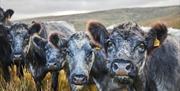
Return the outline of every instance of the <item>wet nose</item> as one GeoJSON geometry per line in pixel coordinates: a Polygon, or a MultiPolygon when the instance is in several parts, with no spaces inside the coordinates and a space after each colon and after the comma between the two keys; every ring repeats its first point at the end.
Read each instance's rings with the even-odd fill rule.
{"type": "Polygon", "coordinates": [[[82,74],[75,74],[72,76],[72,80],[73,84],[78,85],[82,85],[86,83],[87,83],[87,76],[82,74]]]}
{"type": "Polygon", "coordinates": [[[15,53],[14,58],[21,58],[21,54],[16,54],[15,53]]]}
{"type": "Polygon", "coordinates": [[[14,55],[18,56],[16,55],[21,55],[22,54],[22,50],[18,49],[20,50],[14,49],[14,53],[13,51],[14,55]]]}
{"type": "Polygon", "coordinates": [[[57,68],[58,67],[56,62],[50,62],[52,63],[48,63],[47,66],[49,70],[52,70],[57,68]]]}
{"type": "Polygon", "coordinates": [[[16,60],[21,60],[22,59],[22,55],[19,51],[18,53],[14,53],[13,57],[15,61],[16,60]]]}
{"type": "Polygon", "coordinates": [[[131,62],[126,60],[121,60],[123,59],[119,60],[114,60],[111,66],[111,69],[114,74],[118,76],[128,76],[133,73],[135,72],[135,68],[131,62]]]}

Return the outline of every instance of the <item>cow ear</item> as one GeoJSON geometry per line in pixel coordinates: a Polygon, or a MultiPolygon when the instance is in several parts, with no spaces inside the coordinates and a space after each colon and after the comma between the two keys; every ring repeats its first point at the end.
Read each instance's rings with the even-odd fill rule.
{"type": "Polygon", "coordinates": [[[147,37],[146,37],[148,52],[150,53],[153,49],[157,48],[162,45],[162,44],[167,37],[168,33],[168,30],[165,24],[161,23],[158,23],[156,24],[151,28],[147,34],[147,37]]]}
{"type": "Polygon", "coordinates": [[[60,48],[65,47],[67,40],[62,34],[58,33],[54,32],[56,33],[51,33],[48,38],[49,42],[53,44],[55,47],[60,48]]]}
{"type": "Polygon", "coordinates": [[[87,24],[87,29],[86,30],[88,34],[88,35],[92,41],[94,45],[95,44],[97,46],[101,47],[105,47],[106,40],[109,38],[109,34],[105,26],[102,24],[96,21],[89,21],[87,24]]]}
{"type": "Polygon", "coordinates": [[[42,52],[43,54],[43,50],[44,50],[47,43],[47,41],[39,36],[36,35],[32,37],[32,41],[33,47],[34,47],[36,52],[41,54],[42,52]]]}
{"type": "Polygon", "coordinates": [[[41,24],[37,23],[32,23],[34,24],[30,27],[29,32],[29,34],[32,35],[36,33],[39,33],[41,29],[41,24]]]}
{"type": "Polygon", "coordinates": [[[0,6],[0,22],[4,17],[4,11],[0,6]]]}
{"type": "Polygon", "coordinates": [[[14,13],[14,10],[10,9],[7,9],[4,14],[5,19],[6,18],[10,17],[11,18],[14,13]]]}

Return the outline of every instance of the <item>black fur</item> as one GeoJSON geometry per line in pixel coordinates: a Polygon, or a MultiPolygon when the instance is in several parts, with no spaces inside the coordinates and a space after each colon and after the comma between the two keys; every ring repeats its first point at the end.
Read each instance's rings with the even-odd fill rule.
{"type": "Polygon", "coordinates": [[[1,23],[6,26],[11,26],[12,24],[12,23],[9,19],[13,16],[14,12],[14,10],[10,9],[5,10],[7,11],[2,10],[4,9],[0,7],[0,23],[1,23]]]}
{"type": "Polygon", "coordinates": [[[8,67],[12,64],[11,55],[12,49],[11,51],[11,46],[9,42],[7,30],[7,28],[6,28],[2,25],[0,25],[0,64],[3,72],[2,73],[3,77],[5,80],[6,81],[10,81],[10,75],[8,67]]]}

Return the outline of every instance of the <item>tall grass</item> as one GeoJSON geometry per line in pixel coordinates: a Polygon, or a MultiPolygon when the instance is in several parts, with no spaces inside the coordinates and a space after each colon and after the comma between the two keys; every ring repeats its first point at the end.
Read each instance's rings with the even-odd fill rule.
{"type": "MultiPolygon", "coordinates": [[[[6,83],[4,79],[3,79],[1,74],[0,79],[0,91],[35,91],[36,89],[36,87],[33,79],[30,73],[25,69],[24,69],[23,73],[24,71],[24,77],[20,79],[16,76],[16,67],[14,66],[11,70],[10,68],[11,76],[11,81],[8,83],[6,83]]],[[[59,82],[58,90],[61,91],[70,91],[70,87],[69,87],[65,72],[64,70],[61,70],[59,76],[58,82],[59,82]]],[[[42,82],[43,84],[42,89],[43,87],[43,91],[52,91],[51,86],[51,75],[52,74],[48,73],[42,82]]],[[[97,91],[95,85],[93,85],[83,89],[82,91],[97,91]]]]}

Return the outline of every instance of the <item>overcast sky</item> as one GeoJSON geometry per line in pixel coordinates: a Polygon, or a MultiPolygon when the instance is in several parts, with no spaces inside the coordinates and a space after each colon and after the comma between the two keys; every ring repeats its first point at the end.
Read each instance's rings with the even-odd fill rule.
{"type": "Polygon", "coordinates": [[[91,11],[103,10],[119,8],[138,7],[145,7],[160,6],[179,5],[180,5],[180,0],[0,0],[0,6],[6,9],[9,8],[11,8],[15,10],[15,14],[13,17],[13,19],[17,19],[34,17],[41,16],[56,15],[60,15],[78,13],[83,13],[91,11]]]}

